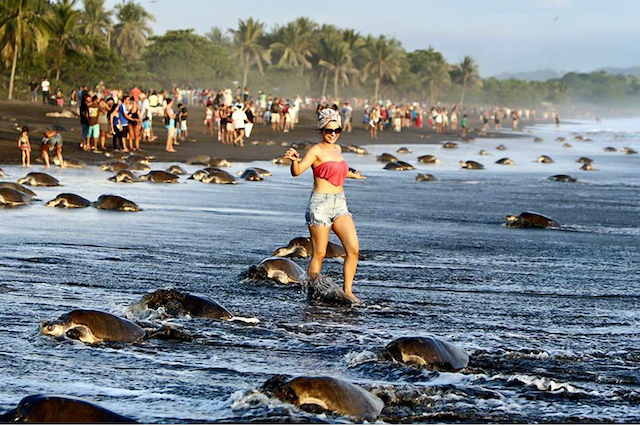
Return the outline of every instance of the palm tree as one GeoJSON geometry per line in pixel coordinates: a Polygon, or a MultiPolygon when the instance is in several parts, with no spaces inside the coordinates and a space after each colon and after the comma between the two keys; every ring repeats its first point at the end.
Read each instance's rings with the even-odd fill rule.
{"type": "Polygon", "coordinates": [[[55,81],[59,81],[63,62],[67,51],[75,51],[83,53],[88,53],[79,38],[80,32],[80,24],[81,12],[74,9],[76,0],[61,0],[53,4],[48,16],[48,20],[52,38],[56,45],[55,49],[56,53],[54,59],[54,69],[56,73],[55,81]]]}
{"type": "Polygon", "coordinates": [[[0,4],[0,43],[2,47],[0,53],[3,59],[12,63],[11,69],[8,99],[12,99],[18,58],[20,54],[33,48],[39,52],[45,49],[48,42],[48,24],[43,17],[47,2],[43,0],[3,0],[0,4]]]}
{"type": "Polygon", "coordinates": [[[146,44],[147,40],[151,35],[152,31],[148,24],[149,21],[155,21],[155,18],[150,14],[141,6],[130,0],[128,2],[116,5],[116,16],[119,22],[114,27],[112,42],[127,62],[137,59],[141,54],[146,44]]]}
{"type": "Polygon", "coordinates": [[[441,61],[433,61],[427,69],[426,81],[428,89],[430,104],[435,106],[438,95],[440,89],[449,87],[451,83],[451,77],[449,73],[450,66],[443,60],[441,61]]]}
{"type": "Polygon", "coordinates": [[[454,71],[462,85],[462,91],[461,95],[460,106],[463,106],[464,102],[465,94],[467,87],[482,87],[482,81],[479,75],[479,71],[478,66],[470,56],[465,56],[462,62],[454,67],[454,71]]]}
{"type": "Polygon", "coordinates": [[[276,28],[275,33],[275,39],[280,41],[271,44],[271,50],[282,53],[278,65],[279,67],[300,68],[302,74],[304,74],[304,69],[311,69],[312,65],[309,58],[312,54],[310,41],[312,32],[306,31],[294,22],[291,22],[284,27],[276,28]]]}
{"type": "Polygon", "coordinates": [[[81,25],[84,35],[100,40],[105,40],[109,45],[112,31],[112,24],[111,17],[114,13],[105,9],[105,0],[84,0],[84,9],[82,12],[81,21],[81,25]]]}
{"type": "Polygon", "coordinates": [[[231,41],[227,35],[218,27],[212,27],[210,31],[204,35],[215,45],[222,48],[227,48],[231,46],[231,41]]]}
{"type": "Polygon", "coordinates": [[[398,76],[401,71],[401,61],[402,57],[401,52],[397,47],[397,43],[392,40],[388,40],[385,36],[381,36],[376,39],[370,39],[364,50],[365,65],[363,70],[366,77],[373,76],[375,84],[374,100],[378,100],[379,88],[380,83],[383,79],[387,78],[394,82],[396,81],[398,76]]]}
{"type": "MultiPolygon", "coordinates": [[[[332,33],[327,36],[320,39],[320,50],[322,53],[322,59],[317,63],[322,67],[333,73],[334,83],[334,98],[338,99],[338,88],[340,81],[344,81],[347,85],[349,82],[349,75],[359,72],[353,65],[352,60],[352,53],[344,40],[339,33],[332,33]]],[[[325,76],[325,84],[327,77],[325,76]]]]}
{"type": "Polygon", "coordinates": [[[363,38],[360,33],[352,29],[346,29],[341,31],[344,42],[346,43],[351,53],[352,57],[352,62],[354,65],[358,64],[361,57],[362,49],[365,46],[366,42],[363,38]]]}
{"type": "Polygon", "coordinates": [[[264,71],[263,67],[263,63],[271,64],[271,51],[261,44],[261,40],[265,29],[265,24],[251,18],[244,21],[239,18],[237,30],[232,29],[228,30],[233,34],[235,49],[234,56],[240,59],[243,69],[244,74],[243,81],[243,87],[247,86],[248,72],[253,62],[262,75],[264,71]]]}

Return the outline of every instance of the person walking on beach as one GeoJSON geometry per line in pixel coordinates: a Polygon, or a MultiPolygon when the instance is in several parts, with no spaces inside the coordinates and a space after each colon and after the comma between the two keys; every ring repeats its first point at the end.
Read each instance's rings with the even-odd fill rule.
{"type": "Polygon", "coordinates": [[[167,130],[167,138],[165,150],[168,152],[177,152],[173,146],[176,141],[176,136],[177,132],[176,127],[176,115],[172,107],[172,99],[169,98],[165,100],[167,101],[166,107],[164,111],[165,123],[165,127],[167,130]]]}
{"type": "Polygon", "coordinates": [[[377,139],[378,127],[379,120],[381,119],[380,106],[376,104],[370,114],[369,118],[370,134],[372,139],[377,139]]]}
{"type": "Polygon", "coordinates": [[[87,149],[91,149],[91,139],[93,139],[93,150],[96,151],[98,150],[98,141],[100,136],[99,113],[99,107],[98,100],[95,94],[87,106],[88,112],[88,130],[86,144],[87,149]]]}
{"type": "Polygon", "coordinates": [[[22,126],[21,133],[17,141],[18,146],[21,152],[22,162],[23,167],[30,167],[31,146],[30,143],[29,134],[28,136],[29,130],[27,126],[22,126]]]}
{"type": "Polygon", "coordinates": [[[322,135],[322,141],[310,148],[301,160],[299,152],[293,148],[286,151],[285,157],[291,160],[291,176],[298,176],[311,167],[314,175],[314,186],[306,212],[306,223],[309,229],[313,248],[313,255],[308,267],[309,277],[315,279],[320,274],[328,243],[331,228],[341,241],[346,253],[343,270],[344,280],[344,291],[353,302],[359,301],[352,291],[353,281],[357,267],[359,252],[359,242],[354,222],[348,209],[343,186],[347,178],[358,179],[366,179],[359,172],[349,168],[342,155],[341,147],[336,143],[342,130],[340,114],[333,109],[327,108],[319,112],[318,127],[322,135]]]}
{"type": "Polygon", "coordinates": [[[344,119],[344,128],[347,133],[351,133],[352,131],[352,118],[353,108],[350,106],[349,101],[345,101],[343,107],[342,112],[344,119]]]}
{"type": "Polygon", "coordinates": [[[208,104],[205,109],[205,113],[204,124],[205,126],[203,130],[203,134],[207,134],[207,130],[212,137],[214,133],[214,111],[213,106],[212,104],[208,104]]]}
{"type": "Polygon", "coordinates": [[[243,105],[237,103],[234,107],[234,111],[231,116],[235,131],[235,137],[233,141],[234,145],[242,147],[244,146],[245,122],[247,118],[246,114],[243,109],[243,105]]]}

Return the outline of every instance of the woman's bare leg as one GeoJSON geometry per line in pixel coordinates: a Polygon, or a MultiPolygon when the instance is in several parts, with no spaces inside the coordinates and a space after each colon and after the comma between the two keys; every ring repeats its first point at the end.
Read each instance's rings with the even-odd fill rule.
{"type": "Polygon", "coordinates": [[[352,290],[353,282],[357,266],[359,254],[359,243],[355,225],[351,216],[345,215],[336,218],[333,224],[333,232],[339,237],[346,252],[343,275],[344,275],[344,292],[355,302],[359,302],[358,298],[354,295],[352,290]]]}
{"type": "Polygon", "coordinates": [[[310,278],[315,279],[320,274],[323,260],[324,260],[329,239],[330,227],[326,226],[309,226],[310,235],[313,249],[312,258],[308,266],[308,273],[310,278]]]}

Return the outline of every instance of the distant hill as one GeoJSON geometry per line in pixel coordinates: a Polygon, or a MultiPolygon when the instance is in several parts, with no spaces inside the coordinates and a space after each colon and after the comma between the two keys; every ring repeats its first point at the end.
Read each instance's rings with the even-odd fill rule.
{"type": "Polygon", "coordinates": [[[604,71],[610,74],[614,74],[615,75],[619,74],[628,75],[633,75],[640,78],[640,66],[634,66],[636,67],[622,68],[614,68],[612,67],[602,68],[595,71],[604,71]]]}
{"type": "MultiPolygon", "coordinates": [[[[561,78],[568,72],[561,71],[557,71],[550,69],[545,69],[529,72],[502,73],[494,76],[492,76],[500,80],[504,80],[512,78],[528,81],[544,81],[557,78],[561,78]]],[[[625,75],[634,75],[640,78],[640,66],[633,66],[635,67],[623,68],[606,67],[590,71],[595,72],[603,71],[609,74],[616,75],[620,74],[625,75]]]]}
{"type": "Polygon", "coordinates": [[[493,76],[494,77],[500,80],[504,80],[512,78],[528,81],[545,81],[550,79],[560,78],[567,73],[565,72],[561,72],[550,69],[543,69],[545,70],[540,70],[529,72],[503,73],[493,76]]]}

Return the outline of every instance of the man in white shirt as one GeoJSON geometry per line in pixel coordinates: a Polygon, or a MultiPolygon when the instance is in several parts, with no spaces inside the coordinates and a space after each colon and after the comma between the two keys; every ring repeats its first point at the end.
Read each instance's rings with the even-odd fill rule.
{"type": "Polygon", "coordinates": [[[234,145],[238,145],[243,148],[243,143],[245,126],[245,122],[247,118],[246,114],[243,109],[243,106],[237,103],[234,107],[234,111],[231,116],[235,129],[236,133],[236,137],[234,141],[234,145]]]}
{"type": "Polygon", "coordinates": [[[47,78],[48,77],[44,77],[41,84],[42,94],[43,104],[48,104],[50,101],[49,93],[50,87],[50,83],[47,78]]]}

